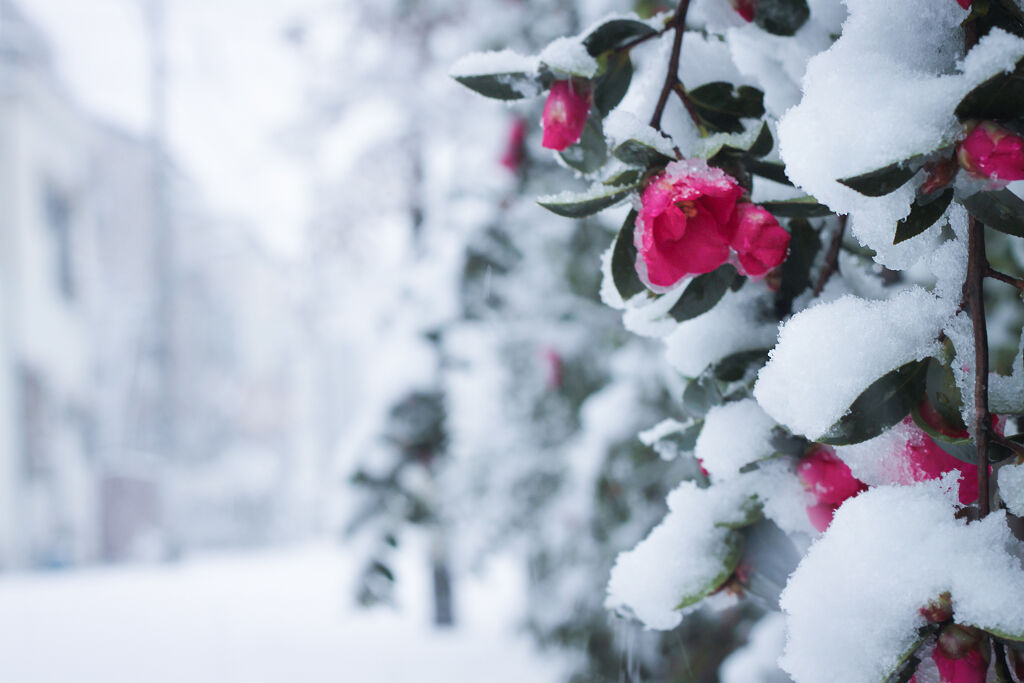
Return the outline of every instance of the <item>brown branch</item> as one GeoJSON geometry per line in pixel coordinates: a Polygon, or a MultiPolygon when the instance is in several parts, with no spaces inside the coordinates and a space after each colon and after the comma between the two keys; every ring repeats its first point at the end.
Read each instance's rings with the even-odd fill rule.
{"type": "Polygon", "coordinates": [[[680,0],[677,10],[669,26],[675,30],[672,48],[666,77],[650,123],[651,127],[660,130],[661,120],[670,93],[678,81],[679,60],[689,0],[680,0]]]}
{"type": "Polygon", "coordinates": [[[848,220],[846,214],[839,217],[839,222],[829,246],[822,269],[812,292],[812,296],[816,297],[820,295],[831,276],[838,270],[838,259],[847,221],[848,220]]]}
{"type": "Polygon", "coordinates": [[[991,418],[988,405],[988,384],[989,364],[987,330],[983,294],[984,277],[989,267],[985,250],[984,224],[971,215],[969,222],[968,251],[968,269],[964,289],[965,298],[969,307],[972,321],[975,351],[974,414],[974,432],[978,456],[978,499],[980,516],[984,517],[990,512],[989,447],[991,418]]]}
{"type": "Polygon", "coordinates": [[[990,267],[988,267],[985,273],[985,276],[1005,283],[1015,287],[1023,292],[1024,292],[1024,280],[1017,278],[1001,272],[990,267]]]}
{"type": "Polygon", "coordinates": [[[680,99],[690,116],[693,122],[703,136],[705,133],[705,126],[688,95],[682,83],[677,81],[673,91],[680,99]]]}

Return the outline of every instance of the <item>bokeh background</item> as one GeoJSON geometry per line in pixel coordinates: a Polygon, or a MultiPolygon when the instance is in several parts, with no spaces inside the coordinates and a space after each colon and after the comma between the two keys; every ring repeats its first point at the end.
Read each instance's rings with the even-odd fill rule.
{"type": "Polygon", "coordinates": [[[574,222],[546,214],[532,199],[575,181],[539,143],[540,100],[509,106],[480,98],[448,78],[450,64],[467,52],[510,47],[528,55],[612,12],[656,13],[668,7],[651,0],[0,0],[0,644],[0,681],[374,681],[715,680],[724,654],[745,640],[758,611],[750,606],[692,619],[669,635],[647,633],[603,610],[605,580],[617,552],[635,544],[664,515],[664,494],[695,467],[663,439],[655,452],[635,436],[670,415],[679,386],[649,341],[624,331],[619,315],[600,302],[600,260],[625,212],[574,222]]]}

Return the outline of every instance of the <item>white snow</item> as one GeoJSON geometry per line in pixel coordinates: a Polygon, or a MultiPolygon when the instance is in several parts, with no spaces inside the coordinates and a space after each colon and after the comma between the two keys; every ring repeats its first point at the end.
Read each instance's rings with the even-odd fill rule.
{"type": "Polygon", "coordinates": [[[722,663],[719,672],[722,683],[788,683],[789,679],[778,667],[777,660],[782,653],[785,642],[785,619],[781,613],[768,613],[751,630],[747,644],[731,653],[722,663]]]}
{"type": "Polygon", "coordinates": [[[557,661],[544,659],[510,626],[523,602],[523,580],[506,560],[492,564],[487,574],[456,583],[457,627],[447,632],[432,629],[426,599],[430,587],[426,556],[407,555],[398,568],[403,610],[362,610],[352,605],[353,554],[323,542],[284,550],[214,555],[169,566],[142,566],[78,571],[74,573],[4,577],[0,582],[0,638],[4,643],[4,656],[0,660],[0,680],[24,683],[64,683],[71,681],[114,683],[193,683],[311,681],[473,681],[485,670],[489,681],[561,680],[557,661]]]}
{"type": "Polygon", "coordinates": [[[1003,511],[971,524],[954,518],[956,494],[952,476],[908,487],[877,487],[849,500],[839,509],[829,530],[812,547],[790,579],[780,602],[787,615],[788,641],[781,665],[799,683],[863,683],[883,680],[894,669],[902,656],[918,642],[917,629],[925,623],[918,610],[946,590],[952,594],[955,621],[1016,635],[1024,634],[1024,575],[1018,555],[1020,544],[1010,533],[1003,511]]]}
{"type": "Polygon", "coordinates": [[[538,61],[536,57],[522,55],[509,49],[499,51],[477,52],[467,54],[458,59],[449,69],[449,76],[458,77],[510,73],[535,73],[538,66],[538,61]]]}
{"type": "Polygon", "coordinates": [[[551,42],[539,55],[539,61],[555,70],[567,74],[587,78],[593,77],[598,69],[598,63],[587,51],[581,40],[577,38],[563,37],[551,42]]]}
{"type": "Polygon", "coordinates": [[[679,324],[665,340],[667,358],[672,366],[685,376],[694,378],[709,365],[730,355],[739,352],[771,347],[776,340],[777,327],[774,321],[769,321],[759,314],[761,307],[771,306],[765,295],[766,290],[756,283],[748,282],[739,292],[728,292],[714,308],[700,316],[679,324]]]}
{"type": "Polygon", "coordinates": [[[887,373],[910,361],[922,359],[938,351],[937,336],[951,314],[950,305],[920,288],[912,288],[884,301],[872,301],[849,296],[810,308],[795,315],[781,328],[778,345],[772,350],[769,362],[760,372],[754,391],[756,399],[770,416],[793,431],[813,439],[821,435],[846,413],[853,401],[872,383],[887,373]]]}
{"type": "Polygon", "coordinates": [[[1024,464],[1007,464],[998,469],[997,482],[999,494],[1009,511],[1016,516],[1024,516],[1024,464]]]}
{"type": "Polygon", "coordinates": [[[744,465],[771,456],[774,451],[770,443],[771,431],[776,424],[753,399],[744,399],[714,407],[707,413],[704,424],[696,443],[695,454],[714,481],[735,477],[744,465]]]}

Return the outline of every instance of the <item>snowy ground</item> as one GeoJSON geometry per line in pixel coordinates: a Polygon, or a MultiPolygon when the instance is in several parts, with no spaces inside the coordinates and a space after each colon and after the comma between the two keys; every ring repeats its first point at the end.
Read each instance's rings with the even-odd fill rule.
{"type": "Polygon", "coordinates": [[[494,565],[485,576],[463,580],[457,587],[460,625],[455,631],[439,632],[430,629],[425,571],[418,573],[412,557],[405,567],[401,595],[405,609],[362,611],[352,606],[352,562],[340,550],[325,543],[272,552],[207,556],[175,564],[0,577],[0,680],[21,683],[204,683],[436,681],[542,682],[558,680],[558,662],[539,656],[526,637],[512,630],[523,586],[508,565],[494,565]]]}

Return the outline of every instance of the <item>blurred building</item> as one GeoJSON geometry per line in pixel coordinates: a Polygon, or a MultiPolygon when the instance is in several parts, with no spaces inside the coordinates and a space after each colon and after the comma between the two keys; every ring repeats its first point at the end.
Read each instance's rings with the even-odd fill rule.
{"type": "Polygon", "coordinates": [[[100,123],[77,106],[56,77],[47,40],[9,0],[0,0],[0,569],[72,565],[92,561],[173,555],[181,547],[265,542],[293,536],[316,525],[311,492],[319,480],[317,459],[295,426],[306,424],[309,399],[302,394],[309,372],[296,350],[288,271],[238,225],[212,218],[202,207],[198,192],[153,143],[100,123]],[[162,292],[158,270],[171,279],[162,292]]]}

